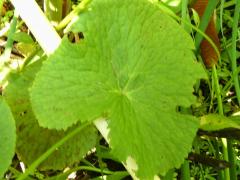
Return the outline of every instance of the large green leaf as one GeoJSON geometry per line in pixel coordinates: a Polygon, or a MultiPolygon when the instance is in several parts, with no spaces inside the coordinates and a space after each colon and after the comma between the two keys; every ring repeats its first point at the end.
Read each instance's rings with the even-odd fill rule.
{"type": "MultiPolygon", "coordinates": [[[[37,158],[68,133],[76,127],[71,128],[67,131],[62,131],[50,130],[40,127],[32,111],[29,99],[29,95],[28,90],[31,86],[36,74],[40,68],[42,64],[40,60],[26,68],[23,72],[15,74],[11,74],[9,78],[9,84],[3,93],[11,108],[12,108],[13,114],[16,120],[18,140],[17,138],[17,153],[21,160],[28,165],[30,165],[37,158]]],[[[39,168],[42,169],[61,169],[76,162],[80,161],[85,154],[95,146],[97,139],[97,133],[94,127],[88,127],[79,134],[75,136],[69,140],[41,164],[39,168]]],[[[43,103],[42,106],[46,106],[43,103]]]]}
{"type": "Polygon", "coordinates": [[[192,94],[193,86],[197,79],[204,76],[204,72],[199,64],[194,61],[193,49],[194,45],[188,34],[172,19],[147,0],[125,0],[121,1],[109,0],[93,0],[84,13],[80,14],[70,28],[72,32],[83,32],[84,38],[80,43],[71,44],[65,36],[60,46],[49,58],[44,64],[35,81],[31,93],[31,99],[33,108],[41,126],[49,128],[64,129],[79,121],[84,122],[103,116],[109,119],[109,132],[110,145],[115,156],[125,163],[129,163],[130,159],[138,165],[135,170],[137,176],[143,179],[151,179],[157,173],[165,174],[168,169],[179,166],[187,155],[191,148],[191,144],[197,130],[199,123],[195,117],[178,113],[176,109],[178,105],[187,107],[195,102],[195,98],[192,94]]]}
{"type": "Polygon", "coordinates": [[[2,178],[6,170],[7,170],[11,163],[15,152],[16,133],[15,122],[13,116],[9,107],[5,101],[0,97],[0,178],[2,178]]]}

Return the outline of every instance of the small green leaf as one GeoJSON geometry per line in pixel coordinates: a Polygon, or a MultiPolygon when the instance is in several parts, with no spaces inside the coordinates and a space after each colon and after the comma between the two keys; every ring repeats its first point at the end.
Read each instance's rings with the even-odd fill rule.
{"type": "Polygon", "coordinates": [[[198,14],[195,9],[191,8],[192,13],[192,15],[193,13],[192,18],[197,27],[199,26],[200,22],[200,18],[198,14]]]}
{"type": "MultiPolygon", "coordinates": [[[[66,131],[62,131],[50,130],[40,127],[32,111],[29,99],[29,95],[28,90],[31,86],[36,74],[39,70],[42,64],[42,60],[38,60],[38,61],[30,65],[22,72],[15,74],[11,74],[9,78],[9,84],[3,92],[3,94],[12,109],[14,116],[16,120],[17,132],[18,137],[16,150],[19,157],[26,165],[30,165],[34,161],[54,144],[75,128],[75,125],[66,131]]],[[[79,134],[75,136],[69,140],[51,155],[40,165],[39,169],[45,170],[46,169],[62,169],[72,164],[80,161],[86,153],[94,147],[97,141],[97,130],[92,126],[85,129],[79,134]]]]}
{"type": "Polygon", "coordinates": [[[37,49],[36,44],[32,43],[18,43],[16,44],[16,48],[24,57],[28,57],[29,56],[37,49]]]}
{"type": "Polygon", "coordinates": [[[14,41],[25,43],[33,43],[34,42],[31,36],[28,34],[24,32],[18,32],[14,34],[12,38],[13,38],[14,41]]]}
{"type": "Polygon", "coordinates": [[[13,116],[9,107],[5,101],[5,100],[0,97],[0,178],[2,178],[5,172],[6,172],[12,161],[12,159],[15,153],[16,133],[15,122],[13,116]]]}
{"type": "Polygon", "coordinates": [[[207,131],[216,131],[228,128],[233,128],[240,129],[240,124],[232,120],[228,117],[223,116],[218,114],[207,114],[209,115],[202,116],[200,122],[200,129],[207,131]]]}
{"type": "Polygon", "coordinates": [[[113,155],[125,164],[135,163],[134,173],[142,179],[151,179],[157,174],[165,174],[169,169],[180,166],[189,151],[199,125],[198,118],[177,112],[177,105],[187,107],[196,102],[193,93],[193,85],[200,77],[205,77],[205,73],[200,64],[194,61],[193,49],[194,45],[190,36],[172,19],[147,0],[125,0],[121,1],[109,0],[93,0],[89,6],[68,29],[74,32],[82,32],[85,38],[78,43],[73,44],[65,37],[57,50],[51,55],[37,75],[31,91],[31,100],[34,111],[41,125],[48,128],[65,129],[77,122],[92,121],[102,116],[109,118],[109,137],[113,155]]]}

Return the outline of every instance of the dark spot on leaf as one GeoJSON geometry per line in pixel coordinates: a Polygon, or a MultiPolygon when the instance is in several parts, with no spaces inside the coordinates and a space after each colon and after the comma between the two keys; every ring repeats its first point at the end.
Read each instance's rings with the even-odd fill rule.
{"type": "Polygon", "coordinates": [[[26,110],[22,112],[21,111],[20,116],[24,116],[27,112],[26,110]]]}
{"type": "Polygon", "coordinates": [[[181,112],[181,106],[177,106],[176,109],[177,112],[181,112]]]}
{"type": "Polygon", "coordinates": [[[77,43],[80,42],[81,39],[84,39],[84,36],[82,32],[78,33],[69,32],[68,34],[67,32],[67,35],[69,42],[73,43],[77,43]]]}
{"type": "Polygon", "coordinates": [[[18,127],[18,131],[20,132],[25,128],[24,124],[20,124],[18,127]]]}

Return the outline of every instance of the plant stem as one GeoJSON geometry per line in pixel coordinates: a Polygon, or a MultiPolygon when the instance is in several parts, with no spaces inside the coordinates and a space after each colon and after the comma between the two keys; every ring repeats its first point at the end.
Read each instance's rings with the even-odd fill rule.
{"type": "Polygon", "coordinates": [[[3,4],[4,0],[0,0],[0,26],[1,24],[1,20],[2,14],[1,16],[2,12],[3,4]]]}
{"type": "MultiPolygon", "coordinates": [[[[218,2],[218,0],[209,0],[208,3],[208,4],[204,13],[201,19],[200,26],[199,24],[199,29],[202,29],[200,30],[205,31],[211,18],[214,11],[218,2]]],[[[197,33],[195,37],[195,46],[197,51],[199,50],[201,42],[203,38],[203,36],[201,34],[197,33]]]]}
{"type": "MultiPolygon", "coordinates": [[[[105,170],[99,168],[88,166],[81,166],[74,168],[66,172],[67,173],[69,174],[75,171],[82,170],[92,171],[94,172],[106,174],[111,175],[109,174],[114,174],[114,173],[113,171],[105,170]]],[[[126,171],[123,171],[123,173],[128,174],[126,171]]]]}
{"type": "Polygon", "coordinates": [[[93,0],[82,0],[84,1],[80,1],[82,2],[70,13],[57,25],[59,26],[56,26],[56,30],[58,30],[58,31],[62,29],[77,15],[84,10],[85,10],[86,6],[93,0]]]}
{"type": "MultiPolygon", "coordinates": [[[[218,140],[216,137],[213,141],[215,150],[216,154],[215,152],[216,158],[217,159],[221,159],[220,154],[220,152],[218,140]]],[[[224,173],[221,169],[219,172],[218,170],[218,179],[220,180],[224,180],[224,173]]]]}
{"type": "Polygon", "coordinates": [[[228,150],[228,156],[230,164],[231,164],[230,169],[230,179],[233,180],[237,180],[236,165],[236,156],[232,143],[233,143],[232,140],[228,140],[227,142],[228,150]]]}
{"type": "MultiPolygon", "coordinates": [[[[223,14],[224,8],[225,0],[221,0],[220,11],[220,20],[219,18],[220,22],[220,30],[223,37],[224,37],[223,28],[223,16],[224,12],[223,14]]],[[[225,42],[224,44],[226,44],[225,42]]]]}
{"type": "Polygon", "coordinates": [[[237,97],[238,103],[240,106],[240,96],[239,79],[237,69],[237,65],[236,48],[236,41],[238,34],[238,25],[239,21],[240,7],[240,1],[238,0],[236,0],[236,2],[234,16],[232,31],[232,46],[231,57],[232,73],[234,84],[235,89],[237,97]]]}
{"type": "MultiPolygon", "coordinates": [[[[212,69],[213,71],[213,79],[215,87],[217,97],[218,105],[218,111],[220,115],[224,115],[224,113],[222,103],[221,92],[219,84],[219,82],[217,72],[215,64],[212,69]]],[[[226,138],[222,138],[223,152],[224,160],[227,161],[228,161],[228,151],[227,140],[226,138]]],[[[225,180],[230,180],[229,168],[226,168],[224,171],[225,180]]]]}
{"type": "Polygon", "coordinates": [[[181,180],[190,180],[191,179],[190,174],[189,165],[189,161],[187,160],[186,159],[181,167],[181,180]]]}
{"type": "Polygon", "coordinates": [[[119,171],[115,172],[107,170],[102,170],[98,168],[94,167],[86,166],[78,166],[80,167],[73,168],[63,173],[58,175],[51,178],[50,179],[54,178],[55,179],[62,179],[66,177],[70,174],[77,171],[82,170],[90,171],[98,173],[103,173],[105,175],[111,175],[117,173],[120,175],[121,174],[122,176],[126,176],[129,174],[125,171],[119,171]]]}
{"type": "Polygon", "coordinates": [[[0,66],[1,66],[9,62],[10,61],[10,57],[13,45],[14,39],[13,41],[13,36],[15,33],[17,24],[18,14],[16,10],[14,13],[14,14],[10,27],[8,34],[7,42],[5,48],[4,52],[0,57],[0,66]]]}
{"type": "MultiPolygon", "coordinates": [[[[228,143],[226,138],[221,138],[223,149],[223,157],[225,161],[228,161],[229,160],[228,155],[228,150],[229,146],[228,148],[228,143]]],[[[229,168],[226,168],[224,171],[225,180],[230,180],[230,173],[229,168]]]]}
{"type": "Polygon", "coordinates": [[[224,113],[222,103],[221,92],[219,84],[219,82],[217,72],[215,64],[212,69],[213,71],[213,79],[215,87],[217,97],[218,105],[218,111],[220,115],[224,115],[224,113]]]}
{"type": "MultiPolygon", "coordinates": [[[[188,0],[182,0],[182,5],[181,16],[182,20],[184,20],[185,21],[189,20],[188,19],[188,0]]],[[[182,26],[183,24],[184,29],[186,29],[186,26],[183,22],[183,21],[182,22],[182,26]]]]}
{"type": "Polygon", "coordinates": [[[63,0],[62,15],[62,19],[66,17],[66,15],[68,15],[71,10],[72,6],[72,4],[71,0],[63,0]]]}
{"type": "MultiPolygon", "coordinates": [[[[235,10],[234,14],[232,36],[232,44],[231,53],[230,58],[231,56],[232,74],[233,80],[237,98],[238,102],[239,106],[240,104],[240,93],[239,80],[237,66],[236,47],[236,41],[238,34],[238,28],[240,9],[240,1],[238,0],[236,0],[235,10]]],[[[237,179],[236,168],[235,155],[231,140],[228,140],[227,142],[228,150],[228,154],[229,162],[231,163],[230,172],[230,176],[231,180],[235,180],[237,179]]]]}
{"type": "Polygon", "coordinates": [[[28,177],[28,175],[33,174],[36,168],[48,157],[62,145],[68,140],[74,136],[79,133],[85,128],[91,124],[92,124],[91,120],[90,122],[85,123],[75,129],[65,136],[60,140],[56,143],[44,153],[37,159],[33,162],[25,172],[25,173],[21,175],[16,179],[18,180],[22,180],[28,177]]]}

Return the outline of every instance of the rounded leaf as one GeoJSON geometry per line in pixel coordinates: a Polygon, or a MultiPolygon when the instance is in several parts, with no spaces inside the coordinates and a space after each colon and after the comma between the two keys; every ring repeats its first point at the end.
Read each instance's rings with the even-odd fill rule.
{"type": "Polygon", "coordinates": [[[169,169],[180,166],[190,150],[193,139],[199,125],[198,119],[192,116],[178,113],[177,106],[189,106],[196,102],[193,93],[193,85],[198,78],[205,77],[204,69],[196,62],[192,51],[194,46],[191,37],[172,19],[147,0],[125,0],[121,1],[109,0],[93,0],[89,6],[72,24],[69,30],[75,32],[82,32],[85,38],[78,43],[73,44],[65,37],[59,47],[44,64],[40,72],[38,73],[31,92],[31,99],[34,111],[41,125],[50,128],[64,129],[77,122],[91,121],[103,116],[109,119],[109,132],[110,145],[115,156],[126,164],[133,161],[136,165],[133,171],[142,179],[151,179],[158,173],[165,174],[169,169]]]}
{"type": "Polygon", "coordinates": [[[0,178],[2,178],[4,174],[7,170],[10,165],[12,161],[12,159],[15,153],[16,133],[15,122],[13,116],[9,107],[5,101],[0,96],[0,178]]]}
{"type": "MultiPolygon", "coordinates": [[[[45,128],[40,127],[33,113],[30,102],[29,98],[29,94],[28,90],[31,86],[36,74],[39,70],[42,63],[40,59],[37,62],[29,66],[22,72],[15,74],[11,74],[9,78],[9,84],[3,93],[13,112],[13,114],[16,120],[17,133],[18,137],[16,150],[19,157],[26,165],[30,165],[32,163],[41,155],[46,151],[54,144],[75,128],[74,126],[65,131],[50,130],[45,128]]],[[[97,141],[97,132],[94,126],[89,126],[69,140],[58,149],[45,160],[38,168],[42,170],[51,169],[62,169],[68,166],[80,161],[86,154],[90,150],[94,147],[97,141]]]]}

